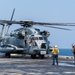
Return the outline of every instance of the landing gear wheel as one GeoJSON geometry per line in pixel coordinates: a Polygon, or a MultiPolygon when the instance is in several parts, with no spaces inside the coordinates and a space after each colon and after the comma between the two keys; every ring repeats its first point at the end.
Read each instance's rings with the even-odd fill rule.
{"type": "Polygon", "coordinates": [[[10,58],[10,53],[6,53],[5,56],[6,58],[10,58]]]}
{"type": "Polygon", "coordinates": [[[40,55],[40,58],[43,59],[44,59],[44,55],[40,55]]]}
{"type": "Polygon", "coordinates": [[[35,59],[36,57],[36,55],[31,55],[31,58],[35,59]]]}

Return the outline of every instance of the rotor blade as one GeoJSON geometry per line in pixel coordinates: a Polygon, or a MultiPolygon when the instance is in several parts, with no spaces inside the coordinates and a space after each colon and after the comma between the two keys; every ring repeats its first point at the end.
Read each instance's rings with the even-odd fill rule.
{"type": "Polygon", "coordinates": [[[30,25],[28,24],[34,25],[38,25],[36,24],[41,25],[51,25],[55,26],[53,25],[60,26],[75,26],[75,23],[48,23],[40,22],[28,21],[14,21],[13,23],[21,24],[28,25],[26,24],[30,25]]]}
{"type": "Polygon", "coordinates": [[[0,25],[5,25],[2,23],[0,23],[0,25]]]}
{"type": "Polygon", "coordinates": [[[10,24],[15,24],[28,25],[43,25],[41,26],[45,25],[58,26],[75,26],[75,23],[48,23],[40,22],[28,21],[14,21],[4,20],[0,20],[0,23],[4,23],[5,25],[5,23],[9,25],[10,24]]]}
{"type": "Polygon", "coordinates": [[[37,22],[33,22],[33,24],[45,25],[52,25],[63,26],[75,26],[75,23],[47,23],[37,22]]]}
{"type": "Polygon", "coordinates": [[[0,20],[0,24],[9,24],[10,22],[11,21],[5,20],[0,20]]]}
{"type": "MultiPolygon", "coordinates": [[[[71,29],[63,28],[52,26],[46,26],[44,24],[43,27],[55,28],[58,29],[67,30],[71,31],[71,29]]],[[[42,26],[42,25],[38,25],[41,26],[42,26]]]]}
{"type": "MultiPolygon", "coordinates": [[[[14,15],[15,9],[14,7],[12,14],[10,21],[12,21],[14,15]]],[[[12,23],[8,23],[8,27],[7,31],[6,35],[7,34],[11,24],[12,23]]]]}
{"type": "Polygon", "coordinates": [[[0,20],[0,24],[4,24],[2,25],[6,24],[10,25],[14,23],[13,22],[12,20],[14,15],[15,9],[14,7],[11,18],[10,20],[0,20]]]}
{"type": "Polygon", "coordinates": [[[10,21],[12,21],[14,15],[15,9],[14,7],[12,14],[10,21]]]}

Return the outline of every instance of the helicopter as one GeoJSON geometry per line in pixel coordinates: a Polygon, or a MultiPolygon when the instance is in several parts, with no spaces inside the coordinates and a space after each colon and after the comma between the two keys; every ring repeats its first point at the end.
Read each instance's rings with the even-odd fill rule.
{"type": "Polygon", "coordinates": [[[15,10],[16,9],[14,9],[10,20],[0,20],[0,25],[2,26],[2,30],[0,36],[0,52],[5,53],[5,57],[10,58],[10,54],[15,54],[13,53],[22,54],[26,54],[31,55],[31,58],[36,58],[36,56],[38,56],[43,59],[45,56],[45,55],[49,54],[50,50],[51,52],[52,47],[50,45],[50,41],[48,39],[49,35],[50,37],[50,32],[46,31],[48,30],[41,31],[41,30],[37,28],[33,28],[33,25],[37,26],[41,26],[53,28],[65,30],[69,30],[71,29],[57,27],[54,25],[61,26],[74,26],[74,23],[47,23],[43,22],[27,21],[28,20],[22,21],[24,20],[20,21],[12,21],[15,10]],[[10,27],[10,26],[15,25],[13,24],[20,25],[23,27],[18,29],[17,29],[9,33],[11,34],[7,35],[6,31],[6,27],[8,27],[7,31],[8,33],[8,31],[10,27]]]}

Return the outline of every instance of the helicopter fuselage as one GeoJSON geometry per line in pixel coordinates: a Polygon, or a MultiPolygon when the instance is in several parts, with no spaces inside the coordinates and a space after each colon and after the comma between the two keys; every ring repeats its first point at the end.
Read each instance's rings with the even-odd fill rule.
{"type": "Polygon", "coordinates": [[[8,38],[5,37],[4,41],[2,41],[3,46],[1,46],[0,51],[0,52],[9,53],[16,53],[23,54],[21,53],[25,54],[28,54],[32,56],[35,55],[35,56],[38,55],[44,55],[48,54],[49,48],[49,42],[47,38],[47,34],[49,37],[49,32],[44,31],[42,32],[39,31],[41,30],[29,27],[27,28],[22,28],[15,30],[12,32],[11,32],[9,36],[6,37],[8,38]],[[9,44],[10,46],[9,47],[11,48],[8,48],[8,46],[9,44]],[[6,46],[6,51],[5,49],[6,46]]]}

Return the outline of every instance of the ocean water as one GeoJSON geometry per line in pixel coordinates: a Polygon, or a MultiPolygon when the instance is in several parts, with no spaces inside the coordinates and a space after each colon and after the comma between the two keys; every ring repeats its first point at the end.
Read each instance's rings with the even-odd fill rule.
{"type": "Polygon", "coordinates": [[[59,51],[59,55],[66,56],[73,56],[72,49],[59,49],[60,53],[59,51]]]}

